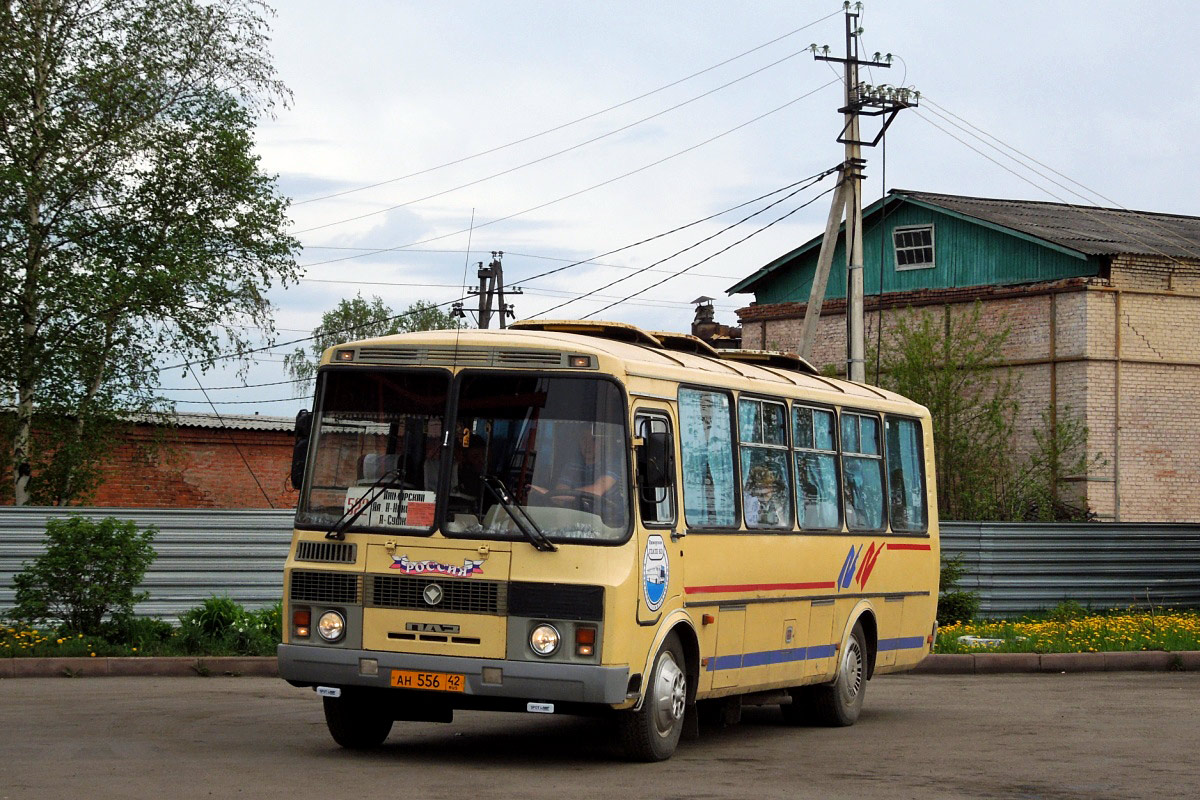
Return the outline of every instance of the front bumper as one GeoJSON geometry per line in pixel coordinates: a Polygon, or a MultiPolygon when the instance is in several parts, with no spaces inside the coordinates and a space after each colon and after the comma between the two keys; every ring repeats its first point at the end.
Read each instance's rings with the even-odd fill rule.
{"type": "Polygon", "coordinates": [[[545,662],[516,661],[328,648],[316,646],[280,644],[278,648],[279,674],[284,679],[301,684],[390,688],[391,669],[418,670],[465,674],[466,695],[496,698],[509,698],[543,701],[615,705],[625,702],[629,676],[629,668],[545,662]],[[486,667],[500,668],[502,677],[501,683],[483,683],[482,670],[486,667]],[[369,675],[360,673],[360,659],[372,659],[378,662],[378,673],[369,675]]]}

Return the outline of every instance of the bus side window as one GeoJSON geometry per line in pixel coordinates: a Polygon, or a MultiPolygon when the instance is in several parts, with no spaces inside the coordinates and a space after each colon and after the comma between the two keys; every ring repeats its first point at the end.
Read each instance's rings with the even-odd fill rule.
{"type": "Polygon", "coordinates": [[[847,526],[849,530],[870,531],[884,530],[885,524],[883,460],[879,432],[879,421],[877,417],[864,414],[843,412],[841,419],[843,483],[847,526]]]}
{"type": "Polygon", "coordinates": [[[842,521],[836,434],[836,416],[831,410],[798,406],[793,406],[793,445],[795,449],[795,479],[797,506],[802,530],[840,530],[842,521]]]}
{"type": "Polygon", "coordinates": [[[742,397],[738,403],[739,431],[744,515],[747,528],[792,529],[793,519],[790,480],[790,455],[787,446],[787,420],[785,404],[778,402],[742,397]]]}
{"type": "MultiPolygon", "coordinates": [[[[667,460],[670,467],[667,477],[667,485],[660,487],[648,487],[640,485],[642,476],[639,470],[638,502],[642,520],[645,525],[672,525],[675,520],[674,502],[675,498],[674,475],[674,457],[667,460]]],[[[665,434],[670,447],[674,448],[669,420],[665,417],[657,415],[638,415],[636,423],[635,436],[645,439],[650,433],[665,434]]]]}
{"type": "Polygon", "coordinates": [[[887,416],[886,421],[886,442],[888,485],[892,531],[907,533],[924,533],[927,529],[926,493],[923,469],[923,451],[920,425],[917,420],[887,416]]]}
{"type": "Polygon", "coordinates": [[[727,392],[681,388],[679,392],[679,416],[682,453],[681,472],[683,481],[686,524],[691,527],[707,528],[716,527],[732,528],[737,526],[736,490],[737,484],[734,462],[731,398],[727,392]]]}

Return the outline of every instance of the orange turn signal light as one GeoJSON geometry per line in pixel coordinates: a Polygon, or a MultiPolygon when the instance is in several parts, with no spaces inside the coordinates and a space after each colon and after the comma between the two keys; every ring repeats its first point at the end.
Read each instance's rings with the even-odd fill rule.
{"type": "Polygon", "coordinates": [[[589,657],[594,655],[594,650],[596,639],[596,628],[589,626],[581,626],[575,628],[576,653],[580,656],[585,656],[589,657]]]}
{"type": "Polygon", "coordinates": [[[307,608],[293,610],[293,624],[297,626],[309,626],[311,622],[311,611],[307,608]]]}

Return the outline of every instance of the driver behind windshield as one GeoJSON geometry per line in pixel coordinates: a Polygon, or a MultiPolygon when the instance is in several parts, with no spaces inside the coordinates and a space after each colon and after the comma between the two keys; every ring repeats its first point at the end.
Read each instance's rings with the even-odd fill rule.
{"type": "Polygon", "coordinates": [[[604,450],[598,434],[592,432],[592,426],[585,424],[559,423],[566,431],[556,432],[555,443],[556,460],[552,484],[548,487],[530,484],[528,498],[530,504],[553,505],[591,511],[604,503],[605,499],[620,480],[620,476],[612,461],[597,455],[604,450]]]}

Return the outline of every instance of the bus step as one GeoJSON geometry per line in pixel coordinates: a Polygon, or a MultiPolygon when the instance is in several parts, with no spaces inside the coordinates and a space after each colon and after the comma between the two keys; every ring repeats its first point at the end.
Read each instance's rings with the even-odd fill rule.
{"type": "Polygon", "coordinates": [[[743,695],[741,699],[742,705],[749,706],[784,705],[792,704],[792,695],[786,690],[770,690],[767,691],[743,695]]]}

